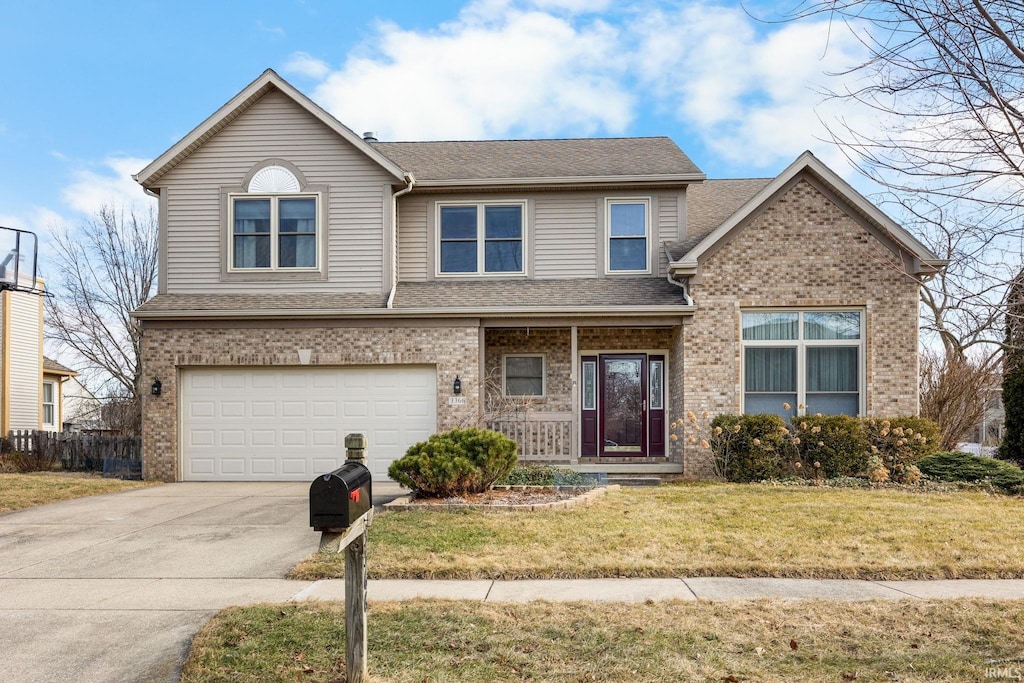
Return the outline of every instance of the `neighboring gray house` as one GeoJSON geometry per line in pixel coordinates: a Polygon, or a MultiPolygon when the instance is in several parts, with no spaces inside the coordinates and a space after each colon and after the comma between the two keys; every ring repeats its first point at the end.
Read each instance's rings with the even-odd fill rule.
{"type": "Polygon", "coordinates": [[[812,411],[891,415],[917,412],[917,287],[943,263],[808,152],[772,180],[709,180],[668,137],[452,142],[381,142],[354,133],[269,70],[136,176],[141,186],[158,197],[161,232],[159,294],[134,313],[143,326],[144,377],[161,382],[161,394],[146,396],[144,407],[144,471],[146,478],[168,480],[307,480],[341,463],[344,433],[365,432],[375,479],[411,444],[438,430],[481,422],[516,436],[522,458],[605,472],[707,475],[707,450],[670,438],[670,422],[688,410],[713,414],[809,405],[812,411]]]}

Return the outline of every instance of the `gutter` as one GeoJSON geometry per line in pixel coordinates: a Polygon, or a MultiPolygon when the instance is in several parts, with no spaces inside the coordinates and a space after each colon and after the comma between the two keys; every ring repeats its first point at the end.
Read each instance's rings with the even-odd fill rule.
{"type": "Polygon", "coordinates": [[[668,263],[666,279],[672,285],[679,287],[683,290],[682,294],[685,302],[688,307],[695,307],[693,300],[689,292],[689,282],[688,278],[682,281],[674,279],[672,266],[673,260],[672,256],[666,244],[664,248],[668,263]]]}
{"type": "Polygon", "coordinates": [[[489,309],[476,307],[426,308],[389,309],[385,308],[357,309],[325,309],[298,311],[294,309],[232,310],[196,310],[134,311],[131,317],[140,320],[272,319],[286,317],[290,319],[361,318],[464,318],[468,317],[477,318],[496,317],[507,318],[527,316],[538,317],[602,317],[613,316],[640,317],[693,314],[697,308],[692,305],[615,306],[603,305],[590,307],[570,306],[527,306],[516,308],[499,308],[489,309]]]}
{"type": "Polygon", "coordinates": [[[398,278],[398,198],[412,191],[416,182],[414,175],[411,173],[406,173],[404,179],[406,183],[406,187],[392,195],[392,210],[391,233],[392,244],[391,255],[391,284],[386,304],[386,309],[392,309],[397,288],[398,278]]]}

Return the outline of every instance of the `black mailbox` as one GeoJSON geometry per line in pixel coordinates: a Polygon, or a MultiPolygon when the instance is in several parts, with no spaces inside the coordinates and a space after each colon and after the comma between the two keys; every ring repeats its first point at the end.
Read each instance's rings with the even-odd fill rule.
{"type": "Polygon", "coordinates": [[[355,462],[347,462],[341,468],[318,477],[311,484],[309,497],[310,507],[310,526],[319,531],[331,529],[343,529],[351,527],[356,520],[368,513],[372,505],[371,473],[363,464],[355,462]]]}

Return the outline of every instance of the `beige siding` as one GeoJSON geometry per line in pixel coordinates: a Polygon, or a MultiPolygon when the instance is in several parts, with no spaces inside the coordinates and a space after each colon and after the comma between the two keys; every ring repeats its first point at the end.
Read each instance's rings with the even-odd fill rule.
{"type": "Polygon", "coordinates": [[[238,187],[256,164],[271,158],[280,158],[297,167],[309,185],[329,185],[327,265],[329,279],[304,282],[276,282],[271,285],[275,291],[383,291],[384,213],[382,186],[393,179],[377,165],[280,92],[272,91],[166,175],[159,184],[167,190],[166,280],[168,293],[237,293],[253,291],[254,284],[221,281],[221,187],[238,187]]]}
{"type": "Polygon", "coordinates": [[[38,429],[40,425],[41,376],[40,355],[41,345],[40,298],[36,295],[12,291],[10,298],[11,307],[10,316],[10,375],[8,387],[10,394],[10,429],[38,429]]]}
{"type": "Polygon", "coordinates": [[[658,195],[657,202],[657,213],[656,220],[653,224],[657,240],[657,248],[654,261],[658,265],[657,276],[667,276],[668,261],[665,251],[661,246],[663,243],[677,240],[679,233],[679,206],[678,195],[668,194],[658,195]]]}
{"type": "Polygon", "coordinates": [[[600,202],[596,195],[576,193],[563,195],[557,194],[543,195],[537,199],[534,232],[534,272],[537,279],[554,278],[595,278],[599,272],[598,225],[598,214],[600,202]]]}
{"type": "Polygon", "coordinates": [[[453,194],[449,195],[412,194],[399,200],[399,266],[400,278],[407,281],[424,281],[434,276],[432,241],[437,238],[432,231],[432,214],[437,201],[481,200],[485,201],[524,200],[529,202],[527,260],[529,269],[535,279],[576,278],[592,278],[600,276],[604,270],[604,201],[606,197],[652,197],[652,222],[655,262],[661,264],[655,275],[665,276],[666,266],[661,242],[676,240],[679,230],[678,201],[679,193],[627,193],[611,191],[607,193],[587,192],[526,192],[514,195],[489,196],[453,194]]]}
{"type": "Polygon", "coordinates": [[[426,280],[429,266],[428,231],[427,227],[428,213],[428,200],[426,196],[412,194],[399,199],[398,213],[399,217],[399,227],[398,246],[400,280],[422,281],[426,280]]]}

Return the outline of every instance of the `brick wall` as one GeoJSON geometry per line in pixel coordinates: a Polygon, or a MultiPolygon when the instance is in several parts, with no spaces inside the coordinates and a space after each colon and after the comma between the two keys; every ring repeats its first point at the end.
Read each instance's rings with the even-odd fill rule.
{"type": "MultiPolygon", "coordinates": [[[[918,413],[918,285],[905,273],[900,259],[810,182],[801,179],[701,265],[699,281],[695,280],[690,291],[698,308],[692,323],[684,327],[683,369],[682,380],[686,409],[699,413],[740,412],[742,396],[740,325],[740,310],[758,307],[806,308],[838,306],[862,306],[866,316],[866,414],[880,417],[918,413]]],[[[710,475],[710,453],[688,447],[684,465],[686,476],[701,477],[710,475]]]]}
{"type": "Polygon", "coordinates": [[[144,403],[143,462],[145,478],[166,481],[178,480],[178,454],[177,371],[193,366],[299,366],[298,349],[310,349],[310,365],[334,366],[388,364],[437,365],[437,384],[438,430],[475,423],[478,410],[479,362],[479,328],[475,326],[457,327],[308,327],[275,322],[264,328],[249,327],[181,328],[147,325],[143,338],[143,377],[161,378],[164,393],[158,397],[146,395],[144,403]],[[466,405],[449,407],[448,401],[456,373],[461,378],[466,405]]]}

